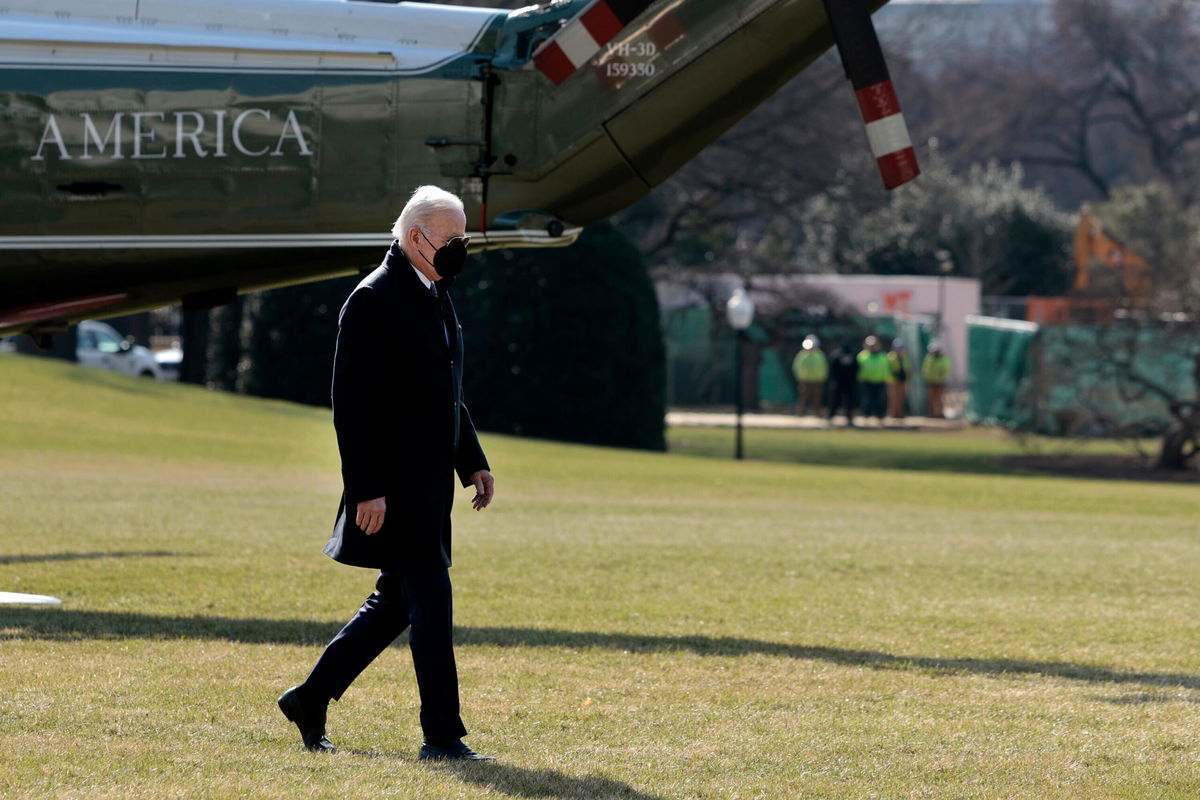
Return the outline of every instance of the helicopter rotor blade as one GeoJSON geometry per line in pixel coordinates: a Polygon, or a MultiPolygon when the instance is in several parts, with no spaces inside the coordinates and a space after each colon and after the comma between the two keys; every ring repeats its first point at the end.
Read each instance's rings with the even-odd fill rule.
{"type": "Polygon", "coordinates": [[[876,160],[885,188],[891,190],[916,178],[920,173],[914,149],[873,23],[866,0],[823,0],[844,70],[853,87],[873,155],[876,160]]]}

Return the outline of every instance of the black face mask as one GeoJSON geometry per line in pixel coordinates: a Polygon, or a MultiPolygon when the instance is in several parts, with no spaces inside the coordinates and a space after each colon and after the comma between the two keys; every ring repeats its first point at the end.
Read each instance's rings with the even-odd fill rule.
{"type": "MultiPolygon", "coordinates": [[[[453,278],[459,275],[463,270],[467,256],[466,244],[470,240],[466,237],[456,237],[451,239],[442,247],[435,250],[433,262],[429,262],[439,276],[443,278],[453,278]]],[[[424,239],[433,247],[433,244],[419,227],[418,229],[424,239]]]]}

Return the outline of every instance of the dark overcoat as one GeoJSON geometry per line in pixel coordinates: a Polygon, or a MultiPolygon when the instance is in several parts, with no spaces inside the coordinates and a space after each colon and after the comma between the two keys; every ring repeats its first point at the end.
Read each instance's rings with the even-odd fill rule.
{"type": "Polygon", "coordinates": [[[343,564],[380,569],[438,569],[451,565],[451,512],[455,471],[465,487],[473,473],[489,468],[462,395],[463,335],[447,291],[441,284],[436,298],[423,283],[395,242],[382,265],[361,281],[340,311],[332,387],[333,416],[341,459],[344,491],[326,554],[343,564]],[[355,523],[358,502],[386,497],[385,519],[381,530],[369,537],[355,523]]]}

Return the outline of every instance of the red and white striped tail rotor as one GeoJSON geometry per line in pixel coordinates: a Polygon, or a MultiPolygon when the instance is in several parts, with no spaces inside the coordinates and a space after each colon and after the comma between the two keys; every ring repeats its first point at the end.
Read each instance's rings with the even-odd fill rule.
{"type": "Polygon", "coordinates": [[[892,82],[887,80],[857,91],[856,96],[865,126],[872,153],[876,160],[885,188],[890,190],[910,181],[919,175],[920,171],[905,120],[900,108],[892,82]]]}
{"type": "Polygon", "coordinates": [[[854,89],[872,153],[876,160],[885,188],[891,190],[916,178],[920,171],[907,127],[871,20],[869,8],[864,0],[823,0],[846,74],[854,89]]]}

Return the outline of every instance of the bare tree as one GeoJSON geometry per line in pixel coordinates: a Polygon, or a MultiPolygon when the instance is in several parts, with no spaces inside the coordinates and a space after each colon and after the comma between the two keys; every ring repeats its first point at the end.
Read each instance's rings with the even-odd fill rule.
{"type": "Polygon", "coordinates": [[[940,75],[944,146],[962,163],[972,163],[986,157],[1020,161],[1048,180],[1072,176],[1085,184],[1077,199],[1107,199],[1116,185],[1162,181],[1175,189],[1186,203],[1196,202],[1200,167],[1200,7],[1192,0],[1056,0],[1047,16],[1033,15],[1013,33],[990,40],[945,68],[940,75]]]}
{"type": "Polygon", "coordinates": [[[649,260],[661,269],[685,268],[719,272],[731,271],[730,255],[739,240],[753,239],[753,263],[744,259],[738,268],[780,270],[782,258],[790,260],[792,238],[802,200],[827,186],[835,172],[829,165],[838,163],[848,147],[864,148],[861,124],[856,121],[839,63],[832,56],[823,58],[741,121],[641,202],[619,216],[623,224],[633,230],[649,260]]]}
{"type": "Polygon", "coordinates": [[[1200,444],[1200,306],[1200,208],[1183,203],[1170,188],[1159,183],[1141,187],[1129,187],[1116,190],[1113,200],[1096,209],[1108,231],[1149,262],[1149,295],[1122,323],[1101,330],[1100,345],[1107,354],[1105,369],[1110,370],[1125,404],[1149,401],[1165,408],[1174,422],[1164,434],[1159,456],[1160,467],[1183,468],[1193,461],[1200,444]]]}
{"type": "Polygon", "coordinates": [[[1161,436],[1157,457],[1158,466],[1177,470],[1194,464],[1200,442],[1200,210],[1182,205],[1165,184],[1114,189],[1113,199],[1093,209],[1109,235],[1148,260],[1148,269],[1138,268],[1136,280],[1149,290],[1132,303],[1121,261],[1108,269],[1107,280],[1093,281],[1091,297],[1110,318],[1091,324],[1046,327],[1038,334],[1028,406],[1039,410],[1038,427],[1052,427],[1067,435],[1084,434],[1115,436],[1136,444],[1147,436],[1161,436]]]}

